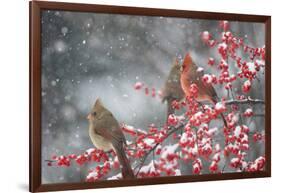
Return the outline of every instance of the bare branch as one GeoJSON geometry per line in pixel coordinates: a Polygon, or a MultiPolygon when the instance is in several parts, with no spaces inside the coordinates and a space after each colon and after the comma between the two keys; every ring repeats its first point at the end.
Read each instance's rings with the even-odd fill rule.
{"type": "Polygon", "coordinates": [[[225,101],[226,106],[227,105],[238,104],[265,104],[265,101],[260,99],[256,99],[246,98],[248,99],[238,100],[231,100],[225,101]]]}

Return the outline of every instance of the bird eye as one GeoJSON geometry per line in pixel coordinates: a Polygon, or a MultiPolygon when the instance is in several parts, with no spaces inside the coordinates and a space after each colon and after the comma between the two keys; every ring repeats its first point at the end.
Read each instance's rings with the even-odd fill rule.
{"type": "Polygon", "coordinates": [[[92,114],[93,116],[97,116],[95,115],[98,113],[94,112],[92,114]]]}

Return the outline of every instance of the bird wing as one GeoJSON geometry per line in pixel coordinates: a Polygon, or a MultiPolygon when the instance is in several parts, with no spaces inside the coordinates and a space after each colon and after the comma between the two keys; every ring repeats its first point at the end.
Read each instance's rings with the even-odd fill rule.
{"type": "Polygon", "coordinates": [[[180,82],[180,74],[175,74],[175,73],[172,75],[170,74],[165,84],[165,86],[163,90],[163,101],[167,100],[171,98],[178,100],[182,99],[184,96],[183,90],[182,90],[180,82]]]}
{"type": "Polygon", "coordinates": [[[115,142],[119,143],[121,142],[126,144],[125,136],[121,130],[120,126],[118,122],[111,113],[107,113],[100,116],[98,120],[96,120],[95,127],[95,132],[100,135],[106,139],[110,141],[114,140],[115,142]]]}
{"type": "Polygon", "coordinates": [[[196,68],[192,68],[191,71],[189,78],[188,76],[189,81],[196,84],[197,85],[199,89],[200,95],[205,95],[210,97],[213,102],[216,102],[217,98],[217,95],[215,90],[212,84],[205,84],[202,80],[202,76],[203,78],[204,72],[202,71],[197,71],[197,69],[198,69],[196,65],[193,66],[196,68]]]}
{"type": "Polygon", "coordinates": [[[121,169],[123,178],[131,179],[135,177],[129,161],[126,155],[124,148],[124,144],[126,144],[126,141],[123,133],[118,122],[111,113],[107,112],[105,113],[100,115],[97,120],[96,120],[94,129],[97,134],[100,135],[106,139],[111,142],[113,149],[116,154],[121,165],[121,169]]]}

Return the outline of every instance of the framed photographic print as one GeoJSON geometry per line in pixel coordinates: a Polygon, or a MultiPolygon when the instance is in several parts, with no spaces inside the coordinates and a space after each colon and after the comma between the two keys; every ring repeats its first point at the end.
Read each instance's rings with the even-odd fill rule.
{"type": "Polygon", "coordinates": [[[50,2],[30,1],[30,190],[31,192],[156,184],[248,178],[269,177],[271,173],[271,16],[158,9],[50,2]]]}

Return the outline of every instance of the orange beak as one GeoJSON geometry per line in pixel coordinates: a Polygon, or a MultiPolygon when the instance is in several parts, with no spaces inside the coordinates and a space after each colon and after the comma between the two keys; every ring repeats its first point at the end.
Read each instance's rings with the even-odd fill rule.
{"type": "Polygon", "coordinates": [[[89,121],[91,117],[90,113],[87,117],[87,118],[89,121]]]}

